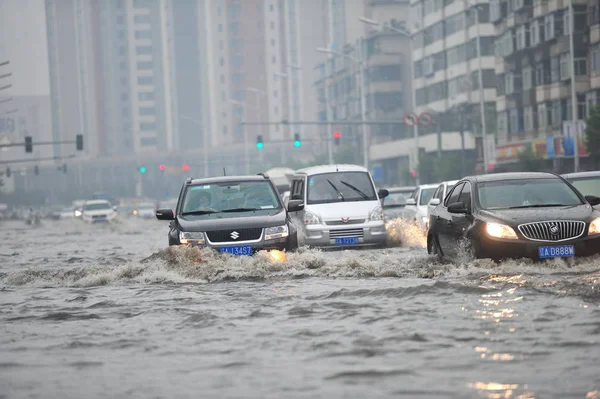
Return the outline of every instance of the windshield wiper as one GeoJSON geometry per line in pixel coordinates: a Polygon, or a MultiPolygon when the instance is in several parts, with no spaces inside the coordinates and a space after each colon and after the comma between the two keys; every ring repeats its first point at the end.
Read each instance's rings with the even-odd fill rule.
{"type": "Polygon", "coordinates": [[[553,203],[555,204],[545,204],[529,205],[525,205],[509,207],[508,209],[513,209],[532,208],[553,207],[563,206],[567,206],[566,205],[558,203],[553,203]]]}
{"type": "Polygon", "coordinates": [[[343,195],[339,189],[328,179],[327,180],[327,181],[338,194],[339,198],[343,201],[345,200],[343,195]]]}
{"type": "Polygon", "coordinates": [[[208,210],[200,210],[198,211],[194,211],[184,212],[181,214],[182,216],[191,215],[205,215],[210,214],[219,213],[218,211],[208,210]]]}
{"type": "Polygon", "coordinates": [[[260,210],[262,209],[252,208],[247,208],[239,207],[241,208],[236,208],[226,209],[221,211],[222,213],[231,212],[247,212],[260,210]]]}
{"type": "Polygon", "coordinates": [[[364,199],[368,199],[370,197],[363,192],[351,184],[344,181],[342,181],[340,182],[353,190],[363,197],[364,199]]]}

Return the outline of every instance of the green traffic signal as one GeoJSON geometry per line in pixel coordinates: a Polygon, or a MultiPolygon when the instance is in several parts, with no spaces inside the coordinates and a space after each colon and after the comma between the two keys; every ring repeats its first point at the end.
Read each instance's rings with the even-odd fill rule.
{"type": "Polygon", "coordinates": [[[142,167],[139,168],[140,173],[145,173],[147,169],[146,168],[142,166],[142,167]]]}
{"type": "Polygon", "coordinates": [[[301,146],[301,142],[299,140],[295,140],[297,141],[294,141],[294,145],[295,147],[299,147],[301,146]]]}
{"type": "Polygon", "coordinates": [[[257,149],[262,149],[264,147],[264,143],[262,142],[258,142],[256,145],[257,149]]]}

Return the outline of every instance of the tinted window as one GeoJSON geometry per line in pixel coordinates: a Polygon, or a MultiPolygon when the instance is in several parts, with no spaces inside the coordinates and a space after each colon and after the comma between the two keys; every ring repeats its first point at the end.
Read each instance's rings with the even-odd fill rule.
{"type": "Polygon", "coordinates": [[[440,203],[443,199],[444,186],[442,185],[440,185],[436,191],[433,198],[439,199],[440,201],[440,203]]]}
{"type": "Polygon", "coordinates": [[[304,179],[296,179],[293,181],[292,188],[291,197],[292,199],[296,199],[303,200],[304,186],[304,179]]]}
{"type": "Polygon", "coordinates": [[[466,208],[470,208],[471,200],[471,186],[468,182],[464,184],[462,191],[458,199],[458,202],[462,202],[466,208]]]}
{"type": "Polygon", "coordinates": [[[575,179],[568,179],[574,187],[584,195],[589,195],[600,196],[600,176],[596,177],[585,178],[575,179]]]}
{"type": "Polygon", "coordinates": [[[107,202],[105,203],[96,203],[86,204],[83,208],[84,212],[85,211],[102,210],[111,209],[111,205],[107,202]]]}
{"type": "Polygon", "coordinates": [[[378,200],[369,174],[365,172],[335,172],[315,175],[308,177],[307,196],[307,203],[311,204],[351,201],[378,200]]]}
{"type": "Polygon", "coordinates": [[[446,207],[458,201],[459,196],[464,183],[456,186],[451,191],[446,198],[444,205],[446,207]]]}
{"type": "Polygon", "coordinates": [[[412,194],[412,190],[408,192],[390,192],[390,193],[386,198],[385,196],[384,204],[389,206],[390,205],[403,205],[405,204],[407,199],[410,198],[411,194],[412,194]]]}
{"type": "Polygon", "coordinates": [[[427,205],[433,196],[436,190],[436,188],[423,188],[421,191],[420,196],[420,200],[419,205],[427,205]]]}
{"type": "Polygon", "coordinates": [[[477,188],[478,192],[479,201],[483,209],[504,209],[514,207],[521,207],[559,205],[580,205],[582,202],[577,193],[561,180],[556,178],[548,179],[522,179],[479,183],[477,188]]]}
{"type": "MultiPolygon", "coordinates": [[[[195,185],[187,187],[183,203],[182,214],[198,211],[214,211],[216,214],[233,209],[240,208],[247,208],[268,213],[272,210],[280,210],[280,204],[279,197],[268,181],[244,181],[240,182],[213,183],[204,185],[195,185]]],[[[238,212],[233,212],[231,217],[252,216],[254,212],[244,212],[242,216],[238,212]]],[[[223,217],[222,213],[219,217],[223,217]]]]}

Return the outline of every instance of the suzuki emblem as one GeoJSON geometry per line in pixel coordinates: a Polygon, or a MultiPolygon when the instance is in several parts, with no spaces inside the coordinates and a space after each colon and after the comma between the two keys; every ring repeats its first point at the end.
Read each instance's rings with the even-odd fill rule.
{"type": "Polygon", "coordinates": [[[235,231],[233,231],[230,235],[233,240],[234,238],[234,240],[239,238],[239,233],[235,231]]]}
{"type": "Polygon", "coordinates": [[[349,217],[342,217],[341,219],[343,223],[347,223],[349,221],[349,217]]]}

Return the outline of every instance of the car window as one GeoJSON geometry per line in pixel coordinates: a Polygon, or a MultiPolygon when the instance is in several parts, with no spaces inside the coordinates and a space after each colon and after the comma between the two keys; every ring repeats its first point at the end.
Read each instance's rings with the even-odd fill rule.
{"type": "MultiPolygon", "coordinates": [[[[205,211],[211,213],[217,213],[228,212],[233,209],[243,208],[261,211],[268,211],[276,209],[280,209],[280,200],[278,195],[268,181],[246,181],[214,183],[202,185],[192,185],[188,186],[184,195],[182,214],[193,212],[205,211]]],[[[240,214],[233,213],[238,218],[240,214]]],[[[249,216],[245,214],[242,216],[249,216]]]]}
{"type": "Polygon", "coordinates": [[[463,184],[459,184],[455,186],[452,190],[447,196],[444,203],[444,206],[447,207],[451,204],[458,202],[458,199],[462,188],[464,184],[463,182],[463,184]]]}
{"type": "Polygon", "coordinates": [[[483,209],[504,209],[516,207],[527,207],[561,205],[570,206],[583,204],[577,193],[562,180],[557,178],[546,178],[542,179],[520,179],[484,182],[478,184],[477,191],[479,202],[483,209]]]}
{"type": "Polygon", "coordinates": [[[467,209],[470,209],[471,201],[471,184],[468,182],[466,182],[463,187],[457,202],[462,202],[467,209]]]}
{"type": "Polygon", "coordinates": [[[411,193],[401,192],[391,192],[384,200],[384,205],[388,206],[393,205],[402,205],[406,204],[406,201],[409,197],[411,193]]]}
{"type": "Polygon", "coordinates": [[[596,177],[582,178],[569,179],[570,182],[578,191],[584,195],[600,196],[600,176],[596,177]]]}
{"type": "Polygon", "coordinates": [[[422,188],[421,191],[420,196],[420,200],[419,205],[427,205],[433,196],[433,195],[436,190],[436,188],[422,188]]]}
{"type": "Polygon", "coordinates": [[[377,200],[375,189],[369,174],[366,172],[333,172],[313,175],[308,178],[307,193],[307,204],[330,203],[348,201],[368,201],[377,200]]]}
{"type": "Polygon", "coordinates": [[[83,208],[84,212],[85,211],[102,210],[111,209],[111,207],[110,203],[106,202],[107,203],[86,203],[83,208]]]}
{"type": "Polygon", "coordinates": [[[441,203],[443,199],[444,190],[444,186],[443,184],[439,186],[435,193],[433,198],[439,199],[441,203]]]}

